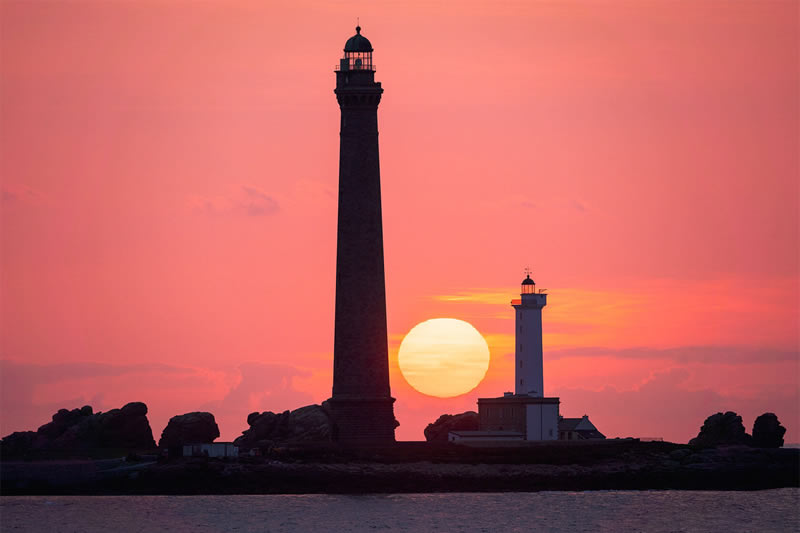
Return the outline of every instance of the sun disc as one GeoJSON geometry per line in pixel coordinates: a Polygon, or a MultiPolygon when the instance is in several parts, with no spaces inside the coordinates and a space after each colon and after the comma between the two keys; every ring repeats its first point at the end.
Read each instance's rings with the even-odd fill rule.
{"type": "Polygon", "coordinates": [[[422,322],[410,330],[401,343],[398,354],[398,361],[401,372],[408,383],[415,389],[424,394],[440,397],[452,397],[467,393],[478,385],[485,376],[489,363],[489,350],[488,345],[480,333],[469,323],[461,320],[449,318],[437,318],[422,322]]]}

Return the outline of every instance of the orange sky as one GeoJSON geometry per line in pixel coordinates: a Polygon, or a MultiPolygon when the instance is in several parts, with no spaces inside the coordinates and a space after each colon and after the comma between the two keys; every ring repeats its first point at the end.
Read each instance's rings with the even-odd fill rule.
{"type": "Polygon", "coordinates": [[[209,409],[217,415],[224,440],[239,435],[249,412],[299,407],[331,396],[339,113],[332,71],[359,15],[385,90],[379,113],[391,366],[399,439],[417,439],[438,414],[475,408],[475,399],[511,390],[513,315],[510,305],[527,264],[550,297],[544,313],[545,393],[561,396],[564,416],[588,415],[609,436],[659,436],[683,442],[695,434],[706,415],[728,409],[740,412],[749,431],[756,415],[773,410],[788,429],[786,441],[800,442],[800,366],[798,362],[800,113],[797,2],[788,1],[427,2],[3,1],[0,5],[1,352],[0,433],[37,428],[58,408],[91,404],[102,411],[136,399],[147,402],[156,435],[172,414],[209,409]],[[396,352],[401,339],[415,324],[436,316],[470,321],[488,340],[492,360],[484,383],[465,396],[439,400],[412,391],[397,369],[396,352]]]}

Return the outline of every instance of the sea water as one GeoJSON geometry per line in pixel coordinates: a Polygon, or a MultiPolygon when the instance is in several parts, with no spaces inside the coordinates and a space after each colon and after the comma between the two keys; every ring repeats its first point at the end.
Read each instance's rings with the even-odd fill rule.
{"type": "Polygon", "coordinates": [[[0,528],[4,532],[110,532],[115,533],[164,532],[371,532],[384,530],[418,532],[626,532],[800,532],[800,488],[758,491],[625,491],[398,494],[376,495],[258,495],[198,496],[30,496],[0,498],[0,528]]]}

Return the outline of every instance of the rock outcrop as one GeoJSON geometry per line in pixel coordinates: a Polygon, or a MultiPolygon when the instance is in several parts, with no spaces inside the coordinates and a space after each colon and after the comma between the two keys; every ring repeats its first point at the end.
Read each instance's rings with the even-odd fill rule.
{"type": "Polygon", "coordinates": [[[446,414],[440,416],[435,422],[428,424],[424,431],[425,438],[429,442],[447,442],[449,431],[466,430],[479,430],[479,421],[478,414],[473,411],[468,411],[463,413],[454,415],[446,414]]]}
{"type": "Polygon", "coordinates": [[[2,450],[2,456],[16,456],[23,455],[28,451],[34,449],[34,443],[38,435],[37,432],[31,431],[23,431],[21,432],[15,432],[3,438],[1,443],[0,450],[2,450]]]}
{"type": "Polygon", "coordinates": [[[159,443],[159,447],[163,448],[167,448],[189,444],[195,444],[210,443],[220,436],[219,429],[215,419],[214,415],[208,412],[192,412],[181,415],[177,415],[171,418],[162,433],[159,443]]]}
{"type": "Polygon", "coordinates": [[[281,443],[322,442],[331,440],[333,432],[333,421],[326,401],[321,405],[310,405],[291,411],[286,411],[282,413],[265,412],[261,413],[251,413],[247,418],[249,429],[244,431],[233,443],[244,449],[262,447],[267,447],[273,444],[281,443]]]}
{"type": "Polygon", "coordinates": [[[132,402],[119,409],[113,409],[107,412],[94,413],[90,405],[74,410],[61,409],[52,416],[52,421],[40,426],[37,431],[17,432],[7,436],[2,441],[3,454],[16,455],[35,450],[75,450],[95,448],[115,448],[138,449],[155,448],[155,443],[147,417],[147,406],[140,402],[132,402]]]}
{"type": "Polygon", "coordinates": [[[690,445],[702,448],[715,447],[721,445],[747,445],[751,444],[752,437],[746,433],[741,417],[734,412],[729,411],[724,414],[720,412],[710,416],[706,419],[697,437],[689,441],[690,445]]]}
{"type": "Polygon", "coordinates": [[[765,413],[756,418],[753,428],[752,439],[752,445],[761,448],[779,448],[783,446],[784,442],[783,436],[787,430],[780,423],[777,417],[774,413],[765,413]]]}

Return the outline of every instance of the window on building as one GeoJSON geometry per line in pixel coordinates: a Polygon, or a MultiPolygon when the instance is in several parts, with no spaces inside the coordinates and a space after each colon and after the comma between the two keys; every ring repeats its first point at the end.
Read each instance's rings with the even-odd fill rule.
{"type": "Polygon", "coordinates": [[[523,360],[520,360],[519,363],[519,367],[522,368],[523,366],[523,360]]]}
{"type": "Polygon", "coordinates": [[[523,379],[520,379],[520,385],[523,385],[523,379]]]}

